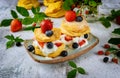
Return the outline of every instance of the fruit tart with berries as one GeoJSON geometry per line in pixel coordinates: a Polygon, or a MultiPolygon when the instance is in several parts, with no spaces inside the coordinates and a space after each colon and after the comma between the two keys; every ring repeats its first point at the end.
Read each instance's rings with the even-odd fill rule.
{"type": "Polygon", "coordinates": [[[28,50],[32,52],[34,49],[34,53],[41,56],[54,58],[55,57],[62,55],[65,56],[66,52],[65,54],[66,51],[65,50],[64,51],[65,47],[64,43],[59,40],[60,38],[61,32],[60,28],[53,28],[53,23],[50,21],[52,20],[46,19],[42,21],[40,25],[41,27],[42,28],[37,28],[34,30],[34,34],[35,38],[32,44],[33,45],[28,46],[28,50]],[[32,48],[33,50],[30,49],[32,48]]]}
{"type": "Polygon", "coordinates": [[[74,49],[76,49],[84,46],[88,44],[88,40],[90,31],[90,29],[87,22],[84,17],[79,15],[78,17],[75,12],[76,11],[67,11],[65,15],[65,19],[63,19],[60,27],[61,29],[62,35],[61,36],[61,40],[64,44],[69,46],[74,49]]]}

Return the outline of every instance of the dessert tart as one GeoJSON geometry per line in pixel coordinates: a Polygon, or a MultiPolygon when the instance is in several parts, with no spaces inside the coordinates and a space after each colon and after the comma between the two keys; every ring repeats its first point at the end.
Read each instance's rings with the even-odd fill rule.
{"type": "Polygon", "coordinates": [[[34,53],[38,55],[46,57],[50,57],[53,58],[61,55],[61,53],[65,53],[67,51],[63,50],[65,49],[65,46],[63,42],[59,40],[60,38],[61,32],[60,28],[53,28],[52,23],[49,19],[45,19],[47,20],[43,20],[40,25],[42,27],[40,28],[36,28],[34,31],[34,36],[35,38],[32,45],[28,46],[28,49],[30,52],[29,48],[32,47],[34,48],[34,53]]]}
{"type": "Polygon", "coordinates": [[[75,12],[73,11],[67,11],[65,15],[65,19],[63,19],[63,20],[60,27],[61,28],[61,32],[63,33],[61,36],[61,41],[65,43],[64,44],[69,46],[71,48],[75,49],[83,47],[88,44],[89,35],[90,31],[90,29],[87,22],[83,16],[77,16],[75,12]]]}

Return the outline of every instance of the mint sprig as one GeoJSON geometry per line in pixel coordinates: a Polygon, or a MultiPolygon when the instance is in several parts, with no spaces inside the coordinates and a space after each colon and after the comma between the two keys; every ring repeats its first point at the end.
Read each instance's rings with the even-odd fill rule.
{"type": "Polygon", "coordinates": [[[77,73],[84,74],[86,74],[86,72],[82,67],[78,67],[73,61],[69,61],[68,63],[72,68],[72,70],[68,72],[67,77],[68,78],[75,78],[77,73]]]}
{"type": "Polygon", "coordinates": [[[24,40],[18,36],[19,37],[15,37],[11,34],[12,35],[6,35],[5,38],[8,39],[7,44],[6,42],[6,47],[7,49],[11,47],[17,42],[23,42],[24,40]]]}

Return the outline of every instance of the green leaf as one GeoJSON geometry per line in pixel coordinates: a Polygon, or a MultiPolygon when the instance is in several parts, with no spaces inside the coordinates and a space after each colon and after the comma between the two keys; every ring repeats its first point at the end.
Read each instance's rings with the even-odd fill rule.
{"type": "Polygon", "coordinates": [[[28,13],[27,9],[24,9],[26,8],[16,6],[16,9],[18,12],[19,13],[23,16],[28,17],[29,15],[29,11],[28,13]]]}
{"type": "Polygon", "coordinates": [[[115,29],[114,30],[112,33],[120,35],[120,28],[117,28],[115,29]]]}
{"type": "Polygon", "coordinates": [[[33,23],[33,18],[27,17],[22,20],[22,24],[27,25],[28,25],[33,23]]]}
{"type": "Polygon", "coordinates": [[[34,22],[36,22],[44,20],[46,16],[43,12],[42,12],[35,14],[34,18],[34,22]]]}
{"type": "Polygon", "coordinates": [[[23,42],[24,40],[19,37],[16,37],[15,40],[15,42],[23,42]]]}
{"type": "Polygon", "coordinates": [[[6,47],[7,49],[13,46],[14,45],[14,41],[12,39],[10,42],[9,40],[6,44],[6,47]]]}
{"type": "Polygon", "coordinates": [[[120,38],[112,38],[108,40],[108,43],[117,45],[120,44],[120,38]]]}
{"type": "Polygon", "coordinates": [[[13,10],[11,10],[11,14],[13,18],[18,18],[18,17],[17,13],[13,10]]]}
{"type": "Polygon", "coordinates": [[[6,19],[2,20],[0,27],[1,26],[9,26],[11,22],[13,19],[6,19]]]}
{"type": "Polygon", "coordinates": [[[12,35],[7,35],[4,37],[10,40],[14,40],[14,36],[12,35]]]}
{"type": "Polygon", "coordinates": [[[94,1],[89,1],[89,6],[96,7],[97,5],[98,4],[94,1]]]}
{"type": "Polygon", "coordinates": [[[63,8],[63,9],[67,10],[71,10],[71,6],[76,2],[73,0],[65,0],[62,6],[63,8]]]}
{"type": "Polygon", "coordinates": [[[34,8],[33,6],[32,9],[31,9],[33,14],[39,13],[40,9],[40,7],[34,8]]]}
{"type": "Polygon", "coordinates": [[[71,70],[69,73],[68,71],[67,78],[75,78],[77,71],[78,70],[75,69],[71,70]]]}
{"type": "Polygon", "coordinates": [[[77,68],[77,65],[72,61],[70,61],[68,62],[71,67],[76,68],[77,68]]]}
{"type": "Polygon", "coordinates": [[[112,52],[117,51],[117,49],[112,47],[113,48],[108,48],[107,51],[112,52]]]}
{"type": "Polygon", "coordinates": [[[83,68],[79,67],[77,69],[80,74],[86,74],[85,70],[83,68]]]}
{"type": "Polygon", "coordinates": [[[110,21],[105,18],[105,17],[101,17],[100,19],[99,17],[99,21],[101,21],[101,22],[104,26],[104,27],[108,28],[111,27],[111,23],[109,22],[110,21]]]}

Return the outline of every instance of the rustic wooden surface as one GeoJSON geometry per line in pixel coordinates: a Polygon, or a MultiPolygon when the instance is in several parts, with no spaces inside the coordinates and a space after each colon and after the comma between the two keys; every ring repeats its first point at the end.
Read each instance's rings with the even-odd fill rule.
{"type": "MultiPolygon", "coordinates": [[[[17,47],[15,46],[7,50],[5,45],[7,41],[4,37],[5,35],[12,34],[16,36],[19,36],[24,39],[31,39],[33,36],[33,32],[31,31],[22,31],[14,33],[12,33],[9,31],[9,27],[0,27],[0,78],[66,78],[66,76],[67,72],[71,69],[67,62],[55,64],[44,64],[35,62],[27,53],[24,47],[25,46],[19,47],[17,47]]],[[[105,57],[103,56],[99,56],[95,54],[97,51],[103,49],[102,46],[103,44],[107,42],[108,39],[112,36],[111,32],[114,28],[118,28],[119,26],[113,23],[112,22],[112,27],[108,29],[104,28],[99,22],[94,22],[96,23],[89,23],[91,29],[91,33],[98,37],[100,41],[98,45],[87,53],[73,60],[77,65],[82,67],[86,70],[88,74],[86,75],[77,74],[76,78],[119,78],[120,76],[120,66],[119,64],[109,63],[103,63],[102,60],[105,57]]],[[[11,7],[4,5],[0,12],[0,21],[3,19],[12,17],[10,15],[10,11],[11,7]]],[[[61,22],[60,22],[62,18],[58,18],[60,19],[51,19],[54,21],[54,25],[57,27],[59,26],[61,22]]],[[[12,8],[14,8],[13,6],[12,8]]]]}

